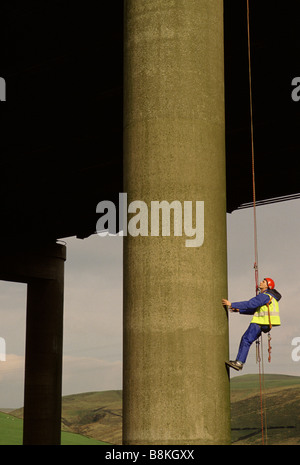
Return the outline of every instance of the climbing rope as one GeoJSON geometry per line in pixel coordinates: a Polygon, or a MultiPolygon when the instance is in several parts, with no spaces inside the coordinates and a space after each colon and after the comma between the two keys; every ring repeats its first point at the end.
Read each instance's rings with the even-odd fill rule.
{"type": "Polygon", "coordinates": [[[260,403],[261,423],[261,429],[262,443],[264,446],[265,442],[264,421],[264,417],[263,412],[264,408],[263,407],[263,397],[264,399],[263,392],[262,374],[261,365],[262,359],[260,353],[260,342],[258,339],[256,342],[256,363],[258,363],[259,367],[259,377],[260,397],[260,403]]]}
{"type": "MultiPolygon", "coordinates": [[[[250,32],[250,13],[249,0],[247,0],[247,25],[248,47],[248,61],[249,81],[250,115],[251,141],[252,174],[253,205],[254,238],[254,259],[255,281],[255,290],[257,296],[259,292],[258,252],[257,233],[256,202],[255,170],[254,141],[253,114],[252,78],[251,67],[251,55],[250,32]]],[[[264,388],[264,377],[263,352],[260,356],[260,341],[256,340],[256,360],[259,365],[260,404],[261,424],[262,443],[264,445],[267,440],[267,427],[266,410],[264,388]]],[[[268,334],[268,341],[269,363],[271,359],[270,333],[268,334]]],[[[261,336],[261,353],[263,350],[263,344],[262,333],[261,336]]]]}
{"type": "Polygon", "coordinates": [[[255,291],[257,296],[259,291],[258,284],[258,256],[257,233],[256,206],[256,197],[255,174],[255,168],[254,145],[254,139],[253,116],[253,108],[252,85],[251,60],[250,32],[250,15],[249,0],[247,0],[247,24],[248,46],[248,60],[249,82],[250,110],[250,117],[251,139],[251,147],[252,169],[252,180],[253,202],[254,230],[254,254],[255,262],[254,260],[255,280],[255,291]]]}
{"type": "Polygon", "coordinates": [[[267,415],[265,389],[264,367],[263,345],[263,344],[261,345],[261,349],[262,357],[261,355],[262,363],[262,393],[263,403],[264,421],[264,434],[265,444],[267,444],[267,437],[268,439],[267,430],[267,415]]]}
{"type": "Polygon", "coordinates": [[[263,346],[262,341],[256,340],[256,362],[259,366],[259,376],[260,398],[260,407],[261,427],[261,431],[262,443],[263,445],[267,444],[267,420],[266,407],[265,394],[264,373],[264,369],[263,346]],[[261,354],[260,351],[260,342],[261,344],[261,354]]]}

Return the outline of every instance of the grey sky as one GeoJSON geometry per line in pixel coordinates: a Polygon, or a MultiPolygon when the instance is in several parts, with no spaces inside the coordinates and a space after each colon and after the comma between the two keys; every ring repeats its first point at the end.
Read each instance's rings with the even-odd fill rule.
{"type": "MultiPolygon", "coordinates": [[[[99,237],[95,235],[82,241],[74,238],[67,239],[67,257],[65,279],[64,357],[63,394],[122,388],[122,237],[99,237]]],[[[291,343],[293,338],[300,337],[300,296],[298,290],[299,263],[300,253],[299,243],[300,231],[300,200],[296,200],[257,208],[258,238],[259,253],[258,257],[260,278],[270,275],[275,281],[276,287],[283,297],[280,303],[282,326],[272,331],[272,360],[270,365],[267,361],[267,338],[264,336],[265,372],[300,375],[300,362],[294,362],[291,357],[293,347],[291,343]]],[[[26,300],[26,285],[13,283],[0,282],[0,337],[5,338],[7,346],[7,362],[0,362],[0,407],[18,407],[23,405],[23,388],[26,300]]],[[[229,300],[246,300],[255,295],[253,228],[253,209],[246,209],[227,215],[228,233],[228,264],[229,300]]],[[[235,358],[241,335],[247,328],[252,317],[230,313],[229,322],[231,358],[235,358]]],[[[255,359],[255,346],[252,347],[242,374],[257,373],[258,369],[255,359]]]]}
{"type": "MultiPolygon", "coordinates": [[[[259,272],[259,278],[270,277],[274,279],[277,290],[282,294],[282,300],[280,301],[281,327],[273,329],[271,333],[272,356],[271,363],[267,363],[267,337],[263,336],[264,344],[263,348],[265,356],[264,371],[268,373],[276,373],[296,375],[300,375],[300,362],[293,362],[291,354],[293,348],[291,344],[293,337],[300,337],[300,311],[299,276],[300,250],[299,246],[300,230],[300,200],[294,200],[270,205],[257,207],[258,262],[259,272]]],[[[254,252],[253,209],[248,209],[235,212],[227,216],[228,232],[228,266],[229,288],[229,301],[247,300],[255,295],[254,252]]],[[[252,317],[235,313],[230,315],[230,354],[232,359],[236,357],[240,337],[247,328],[252,317]]],[[[242,373],[258,373],[255,357],[255,343],[250,351],[247,363],[242,373]]]]}
{"type": "MultiPolygon", "coordinates": [[[[84,240],[73,238],[67,239],[67,257],[65,273],[64,330],[63,394],[122,388],[122,237],[100,237],[96,235],[84,240]]],[[[20,407],[23,403],[26,300],[26,285],[13,283],[0,282],[0,336],[6,340],[6,362],[0,362],[0,407],[20,407]]]]}

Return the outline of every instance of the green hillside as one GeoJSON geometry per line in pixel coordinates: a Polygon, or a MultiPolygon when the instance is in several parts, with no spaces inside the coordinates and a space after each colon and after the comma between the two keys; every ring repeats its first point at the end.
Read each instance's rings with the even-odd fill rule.
{"type": "MultiPolygon", "coordinates": [[[[265,433],[265,442],[270,445],[285,445],[300,444],[300,377],[284,375],[270,375],[264,375],[264,392],[266,419],[264,422],[267,426],[265,433]]],[[[262,444],[261,423],[260,388],[258,375],[245,375],[236,377],[231,379],[231,411],[232,443],[240,445],[258,444],[262,444]]]]}
{"type": "MultiPolygon", "coordinates": [[[[282,388],[292,386],[294,387],[298,385],[300,386],[300,376],[281,375],[275,374],[264,374],[264,385],[266,389],[272,388],[282,388]]],[[[259,378],[257,374],[249,374],[247,375],[237,376],[231,379],[231,390],[235,393],[238,391],[243,391],[256,390],[259,386],[259,378]]]]}
{"type": "MultiPolygon", "coordinates": [[[[70,445],[117,444],[122,444],[122,391],[106,391],[102,392],[92,392],[73,395],[63,397],[62,420],[62,445],[70,445]]],[[[267,444],[290,445],[300,445],[300,377],[283,375],[268,375],[264,376],[266,414],[267,422],[267,444]]],[[[238,375],[230,380],[231,394],[231,410],[232,444],[237,445],[262,444],[261,431],[259,375],[238,375]]],[[[23,408],[9,413],[0,413],[0,445],[22,444],[22,420],[23,408]]]]}
{"type": "Polygon", "coordinates": [[[66,431],[70,431],[78,433],[113,444],[122,444],[122,391],[118,390],[110,390],[112,391],[93,392],[71,395],[63,397],[62,412],[62,429],[66,431]]]}
{"type": "MultiPolygon", "coordinates": [[[[112,391],[92,392],[64,396],[62,400],[62,439],[63,443],[73,440],[79,441],[81,445],[84,437],[99,441],[103,444],[122,444],[122,391],[112,391]],[[70,435],[73,433],[74,437],[70,435]]],[[[23,415],[23,408],[10,412],[16,419],[22,419],[23,415]]],[[[0,424],[0,436],[2,430],[0,424]]]]}
{"type": "MultiPolygon", "coordinates": [[[[22,419],[20,419],[9,414],[0,412],[0,445],[22,445],[23,423],[22,419]]],[[[77,434],[66,432],[62,432],[61,440],[63,445],[101,445],[105,444],[105,443],[77,434]]]]}

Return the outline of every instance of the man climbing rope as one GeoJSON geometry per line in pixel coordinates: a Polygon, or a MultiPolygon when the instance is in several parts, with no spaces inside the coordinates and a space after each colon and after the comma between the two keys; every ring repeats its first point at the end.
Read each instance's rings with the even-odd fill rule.
{"type": "Polygon", "coordinates": [[[280,324],[279,307],[278,302],[281,298],[280,293],[276,290],[274,281],[270,278],[266,278],[259,283],[260,294],[247,301],[235,302],[231,302],[226,299],[222,299],[222,304],[228,307],[231,312],[238,312],[241,314],[249,314],[253,315],[250,325],[242,337],[241,340],[236,360],[231,360],[226,362],[227,366],[231,367],[238,371],[242,369],[244,364],[246,361],[250,347],[254,341],[258,339],[262,332],[266,333],[270,331],[273,326],[279,326],[280,324]]]}

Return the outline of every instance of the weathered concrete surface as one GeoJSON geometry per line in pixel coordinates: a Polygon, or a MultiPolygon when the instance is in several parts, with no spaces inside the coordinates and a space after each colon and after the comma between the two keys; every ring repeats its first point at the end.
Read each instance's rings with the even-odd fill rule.
{"type": "Polygon", "coordinates": [[[185,247],[186,236],[180,237],[125,237],[124,249],[124,444],[225,444],[230,442],[230,418],[229,381],[224,361],[228,356],[228,327],[227,316],[220,302],[227,293],[225,148],[223,53],[223,21],[222,0],[125,0],[124,86],[124,192],[128,192],[128,202],[143,200],[150,206],[151,200],[184,201],[204,201],[204,244],[200,247],[185,247]]]}

